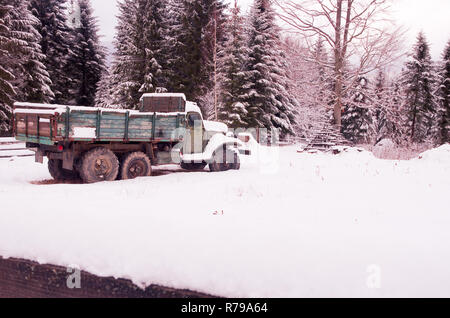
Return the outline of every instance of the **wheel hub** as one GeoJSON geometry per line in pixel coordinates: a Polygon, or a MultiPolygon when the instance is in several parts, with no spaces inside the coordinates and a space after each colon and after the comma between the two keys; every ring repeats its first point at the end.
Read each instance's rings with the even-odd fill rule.
{"type": "Polygon", "coordinates": [[[109,172],[110,172],[112,167],[108,160],[105,160],[105,158],[98,158],[95,162],[95,168],[94,166],[95,173],[99,178],[104,179],[109,172]]]}
{"type": "Polygon", "coordinates": [[[141,176],[143,176],[145,171],[145,166],[143,162],[139,161],[136,161],[131,164],[130,165],[128,171],[129,175],[131,178],[135,178],[141,176]]]}

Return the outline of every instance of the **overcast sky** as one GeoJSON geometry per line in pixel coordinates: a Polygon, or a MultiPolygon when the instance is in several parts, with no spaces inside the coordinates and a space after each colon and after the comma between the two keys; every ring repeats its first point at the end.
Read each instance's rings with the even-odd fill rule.
{"type": "MultiPolygon", "coordinates": [[[[449,17],[450,9],[450,0],[394,0],[394,16],[398,23],[405,26],[408,30],[407,37],[408,35],[408,48],[412,45],[418,32],[422,30],[424,31],[430,43],[432,54],[434,59],[440,58],[447,41],[450,40],[450,21],[449,17]]],[[[117,0],[91,0],[95,11],[95,15],[99,18],[100,29],[103,36],[103,41],[107,43],[112,42],[115,34],[116,17],[118,13],[117,4],[117,0]]],[[[247,10],[253,0],[238,0],[243,10],[247,10]]]]}

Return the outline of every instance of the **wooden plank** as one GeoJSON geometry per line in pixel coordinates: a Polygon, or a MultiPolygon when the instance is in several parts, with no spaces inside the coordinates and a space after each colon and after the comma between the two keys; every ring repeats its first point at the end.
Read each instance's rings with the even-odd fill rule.
{"type": "Polygon", "coordinates": [[[68,107],[66,108],[65,119],[65,134],[66,138],[69,138],[70,128],[70,108],[68,107]]]}
{"type": "Polygon", "coordinates": [[[102,111],[98,110],[96,116],[96,137],[98,140],[101,136],[101,112],[102,111]]]}
{"type": "Polygon", "coordinates": [[[124,140],[128,140],[128,136],[129,122],[129,111],[126,112],[125,123],[125,127],[124,140]]]}
{"type": "Polygon", "coordinates": [[[23,134],[19,134],[15,137],[19,140],[24,142],[37,143],[48,145],[54,145],[54,142],[48,137],[41,137],[39,141],[36,137],[37,136],[27,136],[23,134]]]}

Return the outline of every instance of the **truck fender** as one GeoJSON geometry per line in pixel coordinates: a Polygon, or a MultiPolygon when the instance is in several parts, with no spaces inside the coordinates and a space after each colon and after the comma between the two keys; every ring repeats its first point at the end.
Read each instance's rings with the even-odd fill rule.
{"type": "Polygon", "coordinates": [[[205,162],[209,163],[212,161],[213,155],[215,151],[221,149],[225,146],[225,147],[236,148],[236,152],[238,147],[242,147],[243,145],[241,141],[239,139],[231,137],[226,136],[222,134],[215,134],[209,141],[203,153],[203,157],[205,162]]]}
{"type": "Polygon", "coordinates": [[[225,146],[225,147],[232,148],[235,152],[239,154],[241,147],[245,148],[245,145],[238,139],[233,137],[229,137],[218,133],[213,136],[209,141],[204,150],[203,153],[193,154],[183,154],[181,157],[181,161],[188,162],[198,162],[211,163],[213,159],[213,155],[216,150],[221,149],[225,146]]]}

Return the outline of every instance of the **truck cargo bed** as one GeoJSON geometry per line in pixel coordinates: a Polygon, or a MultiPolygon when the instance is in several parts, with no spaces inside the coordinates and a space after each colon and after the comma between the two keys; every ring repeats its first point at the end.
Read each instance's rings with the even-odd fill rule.
{"type": "Polygon", "coordinates": [[[40,104],[24,103],[16,103],[14,113],[14,127],[16,134],[16,139],[27,142],[51,145],[61,141],[75,141],[108,142],[117,141],[124,142],[173,141],[177,140],[174,133],[177,128],[184,127],[185,123],[185,113],[178,112],[170,113],[146,113],[137,111],[74,106],[40,104]]]}

